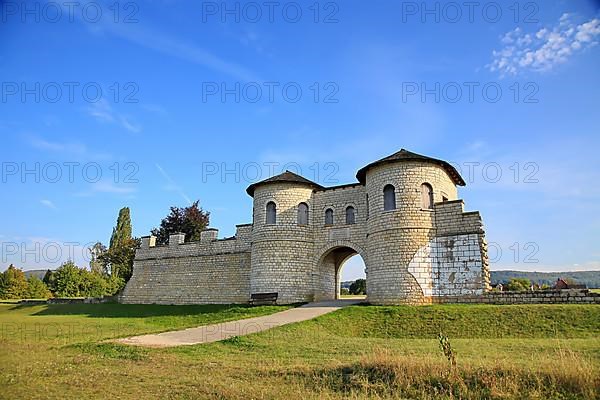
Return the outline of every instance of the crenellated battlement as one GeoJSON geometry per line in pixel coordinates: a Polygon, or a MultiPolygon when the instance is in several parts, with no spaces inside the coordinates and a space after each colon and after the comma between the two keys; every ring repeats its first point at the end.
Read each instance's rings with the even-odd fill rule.
{"type": "Polygon", "coordinates": [[[238,225],[235,237],[218,239],[218,229],[213,228],[209,228],[201,232],[201,240],[194,242],[185,242],[185,234],[181,233],[173,234],[169,236],[169,241],[167,245],[156,245],[156,236],[150,236],[142,237],[141,246],[137,251],[135,260],[159,259],[163,259],[203,255],[208,255],[223,254],[241,252],[249,252],[251,247],[250,242],[250,236],[253,225],[238,225]]]}

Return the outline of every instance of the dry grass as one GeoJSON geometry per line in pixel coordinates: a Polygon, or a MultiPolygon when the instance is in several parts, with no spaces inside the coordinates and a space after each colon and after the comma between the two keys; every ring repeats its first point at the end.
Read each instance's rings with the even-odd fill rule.
{"type": "Polygon", "coordinates": [[[492,365],[485,365],[472,363],[460,364],[454,369],[440,357],[431,356],[420,358],[397,356],[384,349],[380,349],[356,363],[329,368],[304,371],[300,373],[309,388],[319,393],[321,398],[347,398],[351,399],[368,398],[395,399],[541,399],[597,399],[600,394],[600,381],[597,368],[592,363],[573,352],[565,349],[559,349],[553,362],[526,369],[508,362],[492,365]]]}

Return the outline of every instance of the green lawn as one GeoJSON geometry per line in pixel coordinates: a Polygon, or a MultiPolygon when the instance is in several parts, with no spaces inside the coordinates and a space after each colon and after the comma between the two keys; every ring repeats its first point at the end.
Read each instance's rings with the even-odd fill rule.
{"type": "Polygon", "coordinates": [[[395,307],[353,306],[313,320],[219,343],[166,349],[143,349],[99,342],[105,339],[186,327],[271,313],[285,307],[201,306],[138,306],[109,304],[79,305],[0,306],[0,399],[180,398],[184,399],[215,398],[249,399],[254,398],[450,398],[451,391],[453,398],[544,399],[592,399],[600,397],[600,307],[593,305],[538,305],[516,306],[472,305],[401,306],[395,307]],[[452,372],[435,339],[440,330],[448,336],[456,354],[457,368],[452,372]]]}

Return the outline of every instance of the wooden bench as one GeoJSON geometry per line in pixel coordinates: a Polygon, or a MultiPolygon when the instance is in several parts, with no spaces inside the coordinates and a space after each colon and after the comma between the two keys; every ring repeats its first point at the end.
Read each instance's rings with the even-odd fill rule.
{"type": "Polygon", "coordinates": [[[251,297],[250,304],[255,305],[269,305],[276,304],[276,302],[278,298],[278,293],[253,293],[255,294],[251,294],[251,297]]]}

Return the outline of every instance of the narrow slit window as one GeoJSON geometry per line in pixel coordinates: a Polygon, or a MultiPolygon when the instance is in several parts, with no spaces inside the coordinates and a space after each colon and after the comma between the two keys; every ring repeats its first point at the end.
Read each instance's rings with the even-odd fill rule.
{"type": "Polygon", "coordinates": [[[325,225],[333,225],[333,210],[331,209],[327,209],[325,212],[325,225]]]}
{"type": "Polygon", "coordinates": [[[276,224],[276,204],[273,202],[268,202],[266,206],[266,224],[276,224]]]}
{"type": "Polygon", "coordinates": [[[421,205],[422,209],[433,209],[433,190],[431,185],[427,183],[423,183],[421,186],[421,205]]]}
{"type": "Polygon", "coordinates": [[[309,217],[309,208],[307,204],[305,203],[300,203],[298,207],[298,225],[308,225],[309,217]]]}
{"type": "Polygon", "coordinates": [[[383,190],[384,196],[384,211],[393,210],[397,209],[396,208],[396,202],[395,189],[393,185],[386,185],[383,190]]]}
{"type": "Polygon", "coordinates": [[[350,224],[355,224],[355,208],[351,206],[348,206],[346,209],[346,224],[352,225],[350,224]]]}

